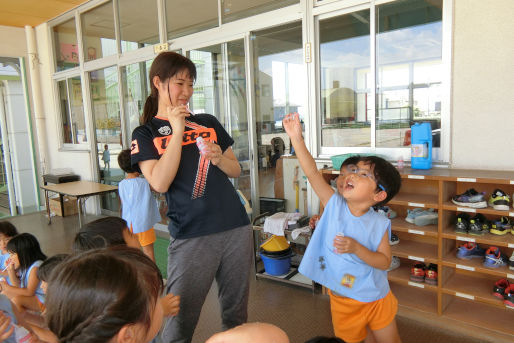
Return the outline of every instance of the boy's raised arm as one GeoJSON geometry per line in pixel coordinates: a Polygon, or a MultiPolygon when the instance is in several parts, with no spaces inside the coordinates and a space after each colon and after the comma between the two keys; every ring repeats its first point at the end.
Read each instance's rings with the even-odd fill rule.
{"type": "Polygon", "coordinates": [[[330,185],[326,182],[321,174],[318,170],[315,162],[312,156],[308,150],[303,139],[301,125],[299,120],[299,116],[296,112],[295,114],[288,114],[283,121],[283,127],[290,138],[301,167],[308,179],[311,185],[318,196],[324,207],[334,193],[334,191],[330,185]]]}

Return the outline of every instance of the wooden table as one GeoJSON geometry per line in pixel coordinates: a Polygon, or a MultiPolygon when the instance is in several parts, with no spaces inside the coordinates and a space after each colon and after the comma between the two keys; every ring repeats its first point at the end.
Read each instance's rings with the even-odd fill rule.
{"type": "Polygon", "coordinates": [[[66,183],[47,185],[39,187],[45,191],[45,201],[48,218],[48,224],[51,223],[49,200],[49,192],[57,193],[59,195],[60,199],[62,215],[64,216],[63,210],[64,212],[63,196],[65,195],[75,197],[77,198],[77,204],[79,220],[79,225],[81,228],[82,224],[81,213],[86,200],[91,196],[105,194],[110,192],[117,191],[118,187],[90,181],[75,181],[66,183]]]}

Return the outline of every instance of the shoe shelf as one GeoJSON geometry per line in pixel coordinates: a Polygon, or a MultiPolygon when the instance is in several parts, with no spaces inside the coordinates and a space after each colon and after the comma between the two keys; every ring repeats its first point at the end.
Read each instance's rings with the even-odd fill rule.
{"type": "Polygon", "coordinates": [[[452,275],[445,278],[446,279],[442,287],[442,292],[446,294],[453,295],[457,297],[463,298],[503,308],[507,306],[499,299],[492,295],[493,286],[499,278],[492,277],[491,275],[477,275],[474,273],[454,272],[452,275]]]}
{"type": "Polygon", "coordinates": [[[402,260],[400,266],[400,267],[388,272],[388,277],[389,281],[405,286],[413,287],[419,289],[423,289],[435,292],[437,292],[437,285],[432,285],[422,282],[416,282],[410,280],[410,264],[402,260]]]}
{"type": "Polygon", "coordinates": [[[511,208],[510,211],[504,211],[496,210],[491,207],[483,208],[475,208],[463,206],[459,206],[455,204],[450,201],[445,201],[442,206],[442,210],[448,210],[458,212],[465,212],[470,213],[471,216],[476,213],[481,213],[487,215],[495,216],[499,218],[505,216],[514,217],[514,208],[511,208]]]}
{"type": "Polygon", "coordinates": [[[445,227],[442,231],[442,238],[452,239],[458,241],[459,245],[468,242],[474,242],[478,244],[484,248],[488,248],[490,246],[496,246],[501,247],[514,248],[514,235],[510,233],[503,235],[497,235],[489,233],[486,233],[480,236],[463,233],[456,233],[453,229],[453,227],[445,227]]]}
{"type": "Polygon", "coordinates": [[[391,220],[391,226],[395,232],[404,232],[415,235],[420,235],[430,237],[438,237],[438,229],[437,225],[417,226],[406,221],[405,221],[404,217],[397,217],[391,220]]]}
{"type": "Polygon", "coordinates": [[[414,207],[431,208],[438,209],[438,202],[437,195],[424,194],[408,193],[400,193],[389,201],[388,205],[396,205],[414,207]]]}
{"type": "MultiPolygon", "coordinates": [[[[509,269],[508,266],[503,266],[495,268],[490,268],[483,265],[483,258],[475,258],[468,260],[460,259],[455,256],[456,252],[454,250],[453,254],[449,254],[444,257],[442,263],[445,266],[451,267],[457,270],[469,271],[479,273],[486,274],[494,276],[498,278],[508,278],[514,280],[514,271],[509,269]]],[[[492,284],[491,287],[492,290],[492,284]]]]}
{"type": "Polygon", "coordinates": [[[400,235],[400,243],[396,245],[391,246],[392,255],[411,260],[412,264],[415,264],[416,262],[433,263],[438,263],[438,249],[436,244],[430,244],[411,240],[407,240],[400,235]]]}
{"type": "Polygon", "coordinates": [[[404,285],[392,282],[390,285],[391,290],[398,300],[400,306],[404,306],[424,312],[436,314],[437,312],[437,292],[426,292],[419,288],[404,285]]]}

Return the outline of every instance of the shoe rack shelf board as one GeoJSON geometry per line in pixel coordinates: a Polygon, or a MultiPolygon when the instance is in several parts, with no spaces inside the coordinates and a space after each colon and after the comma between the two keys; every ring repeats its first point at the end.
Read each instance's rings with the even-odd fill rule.
{"type": "MultiPolygon", "coordinates": [[[[514,284],[514,271],[505,266],[494,268],[484,267],[482,258],[463,260],[456,257],[457,248],[467,242],[474,242],[485,249],[495,245],[509,258],[514,250],[514,234],[508,233],[502,236],[487,233],[480,236],[454,232],[454,226],[456,215],[465,211],[472,217],[479,213],[491,220],[498,220],[503,216],[514,217],[514,208],[510,207],[509,211],[500,211],[489,207],[481,209],[459,206],[451,202],[452,197],[472,187],[479,192],[486,191],[486,200],[497,187],[511,196],[514,192],[514,171],[495,171],[436,168],[428,170],[415,170],[406,167],[400,171],[402,179],[402,189],[387,205],[397,212],[397,218],[392,219],[392,230],[401,239],[399,244],[391,246],[392,254],[401,258],[401,263],[399,268],[389,272],[390,285],[402,308],[411,309],[415,313],[433,313],[443,323],[449,319],[465,328],[473,329],[477,326],[510,342],[514,341],[514,309],[509,308],[499,299],[491,295],[496,280],[506,278],[514,284]],[[434,286],[410,281],[410,268],[419,261],[427,264],[432,263],[438,264],[438,284],[434,286]],[[408,210],[416,207],[431,208],[438,212],[438,225],[417,226],[404,220],[408,210]]],[[[340,172],[322,168],[321,172],[327,183],[337,177],[340,172]]]]}

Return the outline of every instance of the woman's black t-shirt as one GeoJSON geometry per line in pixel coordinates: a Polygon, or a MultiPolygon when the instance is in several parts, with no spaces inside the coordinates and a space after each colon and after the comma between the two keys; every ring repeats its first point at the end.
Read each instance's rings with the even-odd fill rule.
{"type": "MultiPolygon", "coordinates": [[[[181,161],[176,175],[166,194],[168,209],[167,215],[170,220],[168,230],[173,238],[180,239],[196,237],[224,231],[249,224],[249,219],[236,191],[225,173],[202,157],[196,144],[196,138],[200,136],[204,139],[216,142],[221,148],[223,152],[232,145],[234,141],[215,117],[208,114],[196,114],[187,118],[183,137],[181,161]]],[[[166,118],[156,116],[148,123],[137,127],[132,133],[131,156],[131,163],[139,171],[138,163],[145,160],[158,159],[164,153],[173,133],[171,126],[166,118]]]]}

